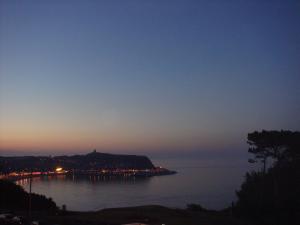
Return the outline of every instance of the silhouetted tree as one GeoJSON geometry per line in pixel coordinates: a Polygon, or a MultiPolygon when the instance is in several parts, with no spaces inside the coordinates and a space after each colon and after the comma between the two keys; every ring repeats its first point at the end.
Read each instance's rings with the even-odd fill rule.
{"type": "Polygon", "coordinates": [[[252,163],[259,161],[263,163],[263,171],[265,174],[266,170],[267,159],[270,158],[276,163],[280,165],[282,162],[294,160],[299,156],[299,149],[300,132],[295,132],[280,130],[282,131],[266,131],[264,130],[260,132],[256,131],[248,134],[248,143],[250,146],[248,152],[254,154],[255,159],[251,159],[248,161],[252,163]]]}
{"type": "Polygon", "coordinates": [[[252,172],[246,174],[246,179],[237,193],[238,199],[235,210],[238,215],[243,215],[256,220],[257,224],[300,224],[300,163],[299,159],[300,145],[300,132],[284,131],[264,131],[248,133],[248,143],[250,144],[249,153],[254,154],[254,159],[248,160],[251,162],[256,162],[260,161],[264,164],[263,168],[263,172],[252,172]],[[267,171],[266,169],[266,163],[269,158],[273,162],[267,171]]]}

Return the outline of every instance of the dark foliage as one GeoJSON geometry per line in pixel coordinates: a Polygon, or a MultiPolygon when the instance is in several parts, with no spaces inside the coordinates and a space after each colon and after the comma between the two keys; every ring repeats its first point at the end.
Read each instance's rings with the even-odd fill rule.
{"type": "MultiPolygon", "coordinates": [[[[20,186],[19,186],[12,182],[7,180],[0,180],[0,208],[6,210],[26,210],[28,209],[29,201],[29,194],[20,186]]],[[[32,206],[32,210],[41,211],[56,211],[57,207],[53,200],[42,195],[34,194],[32,194],[31,197],[32,206]]]]}
{"type": "Polygon", "coordinates": [[[266,131],[264,130],[260,132],[256,131],[248,134],[248,140],[247,142],[250,146],[248,152],[254,154],[254,159],[250,159],[249,162],[262,162],[264,166],[263,172],[266,172],[266,163],[268,158],[272,159],[275,164],[287,163],[299,157],[300,149],[300,132],[284,131],[285,130],[277,131],[266,131]]]}
{"type": "Polygon", "coordinates": [[[199,211],[203,212],[207,212],[208,210],[204,208],[200,205],[199,204],[195,204],[191,203],[193,204],[188,204],[187,206],[187,210],[194,211],[198,211],[201,212],[199,211]]]}
{"type": "Polygon", "coordinates": [[[261,132],[255,132],[248,135],[248,142],[251,146],[248,152],[253,153],[256,159],[262,159],[270,157],[274,160],[273,164],[267,171],[246,173],[246,179],[237,193],[238,199],[235,209],[235,213],[240,216],[248,217],[260,224],[288,224],[299,224],[300,208],[300,167],[299,154],[300,132],[282,131],[263,131],[261,132]]]}

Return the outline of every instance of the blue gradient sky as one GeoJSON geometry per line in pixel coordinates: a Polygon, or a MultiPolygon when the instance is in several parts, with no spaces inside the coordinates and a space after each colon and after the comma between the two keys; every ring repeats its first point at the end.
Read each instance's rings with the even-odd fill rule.
{"type": "Polygon", "coordinates": [[[28,1],[0,0],[0,148],[2,152],[17,151],[51,151],[78,152],[95,148],[105,152],[190,151],[221,151],[245,149],[247,133],[255,130],[266,129],[300,129],[300,1],[248,1],[244,0],[218,1],[157,1],[28,1]]]}

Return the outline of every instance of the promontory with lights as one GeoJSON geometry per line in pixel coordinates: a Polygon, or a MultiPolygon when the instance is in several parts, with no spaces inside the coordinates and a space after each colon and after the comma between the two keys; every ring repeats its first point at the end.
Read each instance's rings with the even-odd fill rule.
{"type": "Polygon", "coordinates": [[[155,167],[151,161],[147,156],[129,155],[122,155],[102,153],[95,151],[85,155],[59,156],[52,157],[50,156],[33,156],[11,157],[0,157],[0,165],[3,165],[3,172],[0,176],[15,179],[21,179],[32,175],[37,176],[42,176],[63,174],[70,175],[84,175],[107,176],[132,176],[147,177],[161,175],[169,175],[177,172],[160,167],[155,167]]]}

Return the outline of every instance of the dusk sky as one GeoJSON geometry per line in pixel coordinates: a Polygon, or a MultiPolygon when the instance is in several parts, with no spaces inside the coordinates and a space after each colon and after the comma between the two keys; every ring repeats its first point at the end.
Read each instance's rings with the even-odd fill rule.
{"type": "Polygon", "coordinates": [[[124,1],[26,1],[0,0],[0,153],[7,154],[11,152],[72,152],[85,152],[95,148],[99,151],[126,153],[136,152],[199,151],[247,151],[246,139],[248,132],[264,129],[281,129],[300,130],[300,1],[225,0],[189,1],[148,0],[124,1]]]}

